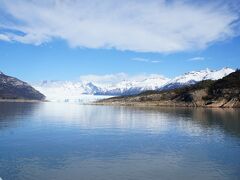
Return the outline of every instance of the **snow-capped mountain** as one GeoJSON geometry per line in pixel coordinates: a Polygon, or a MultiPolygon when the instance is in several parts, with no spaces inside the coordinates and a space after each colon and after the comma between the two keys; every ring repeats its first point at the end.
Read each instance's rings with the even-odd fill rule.
{"type": "Polygon", "coordinates": [[[129,95],[133,95],[148,90],[161,90],[172,89],[188,85],[194,84],[200,81],[209,79],[216,80],[221,78],[235,71],[230,68],[225,68],[218,70],[209,70],[209,69],[198,71],[194,71],[186,73],[180,76],[176,77],[172,79],[166,78],[162,76],[157,75],[156,77],[151,77],[138,80],[123,80],[119,82],[111,83],[88,82],[78,81],[44,81],[38,84],[33,85],[36,89],[45,94],[48,100],[57,101],[82,101],[83,95],[88,95],[88,98],[103,98],[107,96],[129,95]]]}
{"type": "Polygon", "coordinates": [[[159,89],[164,90],[173,89],[188,85],[194,84],[200,81],[205,80],[217,80],[222,78],[235,71],[236,70],[234,70],[230,68],[223,68],[219,70],[212,70],[208,69],[199,71],[192,71],[176,77],[171,80],[166,84],[162,87],[159,89]]]}
{"type": "Polygon", "coordinates": [[[159,88],[160,87],[161,87],[169,81],[169,79],[161,76],[157,77],[153,77],[141,80],[137,80],[127,81],[125,80],[115,84],[106,85],[100,85],[100,89],[102,90],[95,94],[102,95],[131,95],[139,93],[143,91],[150,90],[154,90],[159,88]]]}

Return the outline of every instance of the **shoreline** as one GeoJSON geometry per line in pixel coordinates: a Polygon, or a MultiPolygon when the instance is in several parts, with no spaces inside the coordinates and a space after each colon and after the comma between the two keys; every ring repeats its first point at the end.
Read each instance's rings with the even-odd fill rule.
{"type": "Polygon", "coordinates": [[[240,107],[239,106],[233,107],[235,106],[227,106],[224,104],[219,103],[221,104],[216,103],[216,104],[203,105],[187,103],[173,103],[155,102],[95,102],[90,104],[94,105],[98,105],[115,106],[124,106],[141,107],[161,107],[178,108],[211,108],[228,109],[240,109],[240,107]]]}
{"type": "MultiPolygon", "coordinates": [[[[90,105],[109,106],[117,106],[142,107],[159,107],[178,108],[202,108],[227,109],[240,109],[240,107],[225,106],[221,104],[203,105],[187,103],[177,103],[151,102],[99,102],[95,101],[97,102],[87,103],[82,105],[90,105]]],[[[1,102],[20,103],[39,103],[50,102],[52,101],[42,100],[35,100],[17,99],[0,99],[0,104],[1,102]]]]}
{"type": "Polygon", "coordinates": [[[33,103],[48,102],[50,101],[42,100],[34,100],[20,99],[0,99],[0,102],[22,102],[33,103]]]}

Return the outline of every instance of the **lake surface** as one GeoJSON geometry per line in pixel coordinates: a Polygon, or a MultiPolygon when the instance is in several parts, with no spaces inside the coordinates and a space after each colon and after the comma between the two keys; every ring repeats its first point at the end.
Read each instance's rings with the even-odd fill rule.
{"type": "Polygon", "coordinates": [[[240,179],[240,110],[226,109],[201,109],[173,108],[145,108],[98,106],[61,103],[0,103],[0,177],[4,180],[108,180],[140,180],[181,179],[186,180],[191,179],[214,179],[218,180],[225,179],[240,179]]]}

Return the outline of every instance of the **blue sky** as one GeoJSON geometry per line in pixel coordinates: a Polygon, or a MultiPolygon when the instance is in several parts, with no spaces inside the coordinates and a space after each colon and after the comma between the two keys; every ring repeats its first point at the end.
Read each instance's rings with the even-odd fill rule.
{"type": "Polygon", "coordinates": [[[40,2],[34,0],[30,1],[22,0],[10,1],[0,0],[0,70],[8,74],[30,82],[45,80],[76,80],[81,76],[91,74],[103,75],[108,74],[115,74],[123,72],[133,76],[141,74],[159,74],[169,77],[173,77],[192,70],[211,69],[219,69],[223,67],[240,68],[240,62],[239,11],[237,7],[240,1],[166,1],[162,0],[138,1],[134,0],[117,2],[113,0],[100,1],[94,0],[90,2],[85,0],[73,1],[44,0],[40,2]]]}

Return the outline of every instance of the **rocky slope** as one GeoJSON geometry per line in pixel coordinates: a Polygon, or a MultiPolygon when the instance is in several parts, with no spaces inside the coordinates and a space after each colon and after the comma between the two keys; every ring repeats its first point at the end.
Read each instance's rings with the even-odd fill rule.
{"type": "Polygon", "coordinates": [[[44,100],[45,98],[45,96],[38,91],[36,90],[25,82],[22,81],[16,78],[9,76],[6,75],[1,72],[0,73],[0,100],[10,100],[8,99],[15,100],[44,100]]]}
{"type": "Polygon", "coordinates": [[[153,91],[149,91],[133,96],[126,96],[116,97],[98,101],[96,104],[121,105],[133,105],[144,106],[148,105],[161,106],[166,106],[199,107],[227,107],[240,108],[240,71],[238,70],[232,73],[225,77],[219,80],[208,80],[202,81],[194,85],[182,88],[171,90],[153,91]]]}

